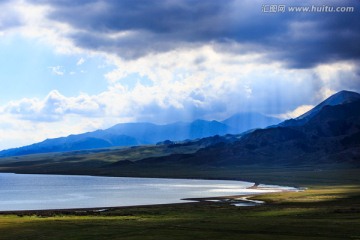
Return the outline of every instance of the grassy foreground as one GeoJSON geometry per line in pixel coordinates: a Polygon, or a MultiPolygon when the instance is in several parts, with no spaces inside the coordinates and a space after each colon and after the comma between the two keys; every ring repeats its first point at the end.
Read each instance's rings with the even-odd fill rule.
{"type": "Polygon", "coordinates": [[[265,200],[268,204],[256,207],[237,207],[225,204],[213,203],[196,203],[158,206],[119,208],[104,212],[84,212],[49,211],[7,214],[0,215],[0,239],[158,239],[259,239],[323,239],[360,239],[360,189],[359,185],[311,187],[308,191],[293,193],[282,193],[270,194],[254,197],[258,199],[265,200]]]}

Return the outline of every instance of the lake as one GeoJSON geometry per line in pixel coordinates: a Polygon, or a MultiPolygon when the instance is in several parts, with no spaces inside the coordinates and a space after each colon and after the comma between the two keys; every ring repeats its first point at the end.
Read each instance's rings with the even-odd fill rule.
{"type": "Polygon", "coordinates": [[[108,177],[56,175],[20,174],[4,173],[0,173],[0,211],[19,210],[64,209],[75,208],[90,208],[144,205],[176,203],[184,202],[183,198],[196,198],[235,195],[243,195],[275,190],[263,190],[245,189],[253,185],[253,183],[237,181],[213,180],[168,179],[146,178],[108,177]]]}

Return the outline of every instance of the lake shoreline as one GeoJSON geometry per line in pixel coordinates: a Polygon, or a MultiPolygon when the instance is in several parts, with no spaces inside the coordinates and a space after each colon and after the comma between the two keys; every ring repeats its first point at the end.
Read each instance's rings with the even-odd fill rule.
{"type": "MultiPolygon", "coordinates": [[[[103,212],[109,212],[123,209],[138,208],[143,208],[162,207],[180,205],[197,205],[202,204],[200,205],[209,204],[227,204],[231,205],[232,204],[226,200],[230,199],[234,199],[242,197],[252,197],[263,194],[254,194],[252,195],[239,195],[219,197],[202,198],[184,199],[181,200],[186,200],[182,203],[177,203],[157,204],[145,205],[123,206],[104,207],[88,208],[81,208],[59,209],[52,209],[30,210],[18,210],[0,211],[0,215],[6,215],[29,216],[33,215],[42,216],[65,215],[97,215],[103,212]],[[213,202],[214,199],[218,199],[220,202],[213,202]],[[184,202],[186,201],[192,201],[190,202],[184,202]]],[[[237,200],[237,202],[243,201],[241,202],[247,203],[247,200],[237,200]]]]}
{"type": "Polygon", "coordinates": [[[20,198],[16,195],[12,194],[12,198],[4,199],[3,206],[5,207],[0,209],[0,214],[30,214],[42,211],[46,216],[46,212],[95,212],[105,211],[122,208],[179,204],[198,202],[202,203],[206,202],[210,203],[216,202],[226,204],[238,204],[235,206],[252,206],[259,205],[259,203],[248,198],[263,194],[276,192],[291,191],[297,191],[299,189],[287,186],[269,185],[240,181],[219,180],[179,179],[124,177],[110,178],[102,176],[67,175],[24,174],[6,173],[10,175],[3,175],[5,189],[2,190],[9,193],[16,192],[17,189],[9,186],[13,186],[11,179],[20,181],[15,186],[20,186],[19,191],[23,191],[22,184],[33,187],[33,182],[40,184],[43,191],[39,199],[20,198]],[[164,196],[160,201],[157,195],[145,195],[151,192],[157,191],[161,194],[165,192],[174,194],[168,199],[164,196]],[[73,193],[68,191],[68,187],[72,187],[76,186],[83,191],[73,193]],[[133,197],[130,192],[134,190],[135,185],[135,194],[139,187],[144,189],[140,195],[136,194],[133,197]],[[100,189],[106,194],[97,203],[96,199],[100,189]],[[43,207],[37,203],[41,197],[45,199],[43,207]],[[117,181],[112,181],[107,186],[108,180],[112,178],[117,181]],[[91,205],[86,199],[94,199],[91,205]],[[26,177],[25,182],[21,178],[26,177]],[[75,202],[68,204],[70,200],[75,202]],[[63,187],[59,190],[57,186],[63,187]],[[63,184],[66,182],[71,185],[63,184]],[[65,192],[61,190],[64,187],[65,192]],[[180,191],[184,191],[183,195],[180,191]],[[5,176],[12,176],[11,178],[5,176]],[[77,184],[79,180],[80,185],[77,184]]]}
{"type": "Polygon", "coordinates": [[[184,177],[172,176],[174,177],[166,176],[167,177],[161,176],[153,176],[151,175],[147,176],[142,176],[114,175],[91,174],[83,173],[85,174],[77,173],[72,173],[50,172],[20,172],[22,171],[17,172],[13,172],[3,171],[4,169],[0,168],[0,173],[12,174],[25,175],[42,175],[63,176],[77,176],[81,177],[82,176],[97,177],[118,178],[139,178],[160,179],[172,179],[193,180],[216,180],[231,181],[254,182],[252,181],[248,181],[242,178],[224,178],[218,177],[220,178],[212,177],[184,177]]]}
{"type": "Polygon", "coordinates": [[[26,210],[16,210],[0,211],[0,215],[6,215],[29,216],[34,215],[38,216],[42,216],[67,215],[98,215],[104,212],[110,212],[118,210],[128,209],[135,208],[142,208],[163,207],[181,205],[202,205],[207,204],[209,205],[218,204],[235,205],[240,203],[244,203],[246,205],[241,205],[241,207],[254,207],[268,203],[248,198],[253,198],[257,196],[268,194],[279,193],[293,192],[304,191],[297,189],[293,190],[279,189],[275,189],[278,191],[270,192],[258,193],[242,195],[219,196],[217,197],[191,198],[183,198],[184,202],[180,203],[153,204],[145,205],[121,206],[104,207],[84,208],[55,209],[26,210]]]}

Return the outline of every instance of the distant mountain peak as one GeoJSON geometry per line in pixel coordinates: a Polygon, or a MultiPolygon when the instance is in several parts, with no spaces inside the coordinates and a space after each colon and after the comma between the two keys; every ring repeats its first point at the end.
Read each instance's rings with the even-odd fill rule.
{"type": "Polygon", "coordinates": [[[323,107],[328,106],[332,106],[349,103],[359,100],[360,100],[360,94],[356,92],[345,90],[343,90],[336,93],[329,97],[312,109],[311,110],[296,118],[296,120],[307,119],[311,118],[313,116],[319,112],[323,107]]]}
{"type": "Polygon", "coordinates": [[[215,121],[208,121],[199,119],[190,123],[184,123],[180,122],[172,124],[159,125],[151,123],[142,122],[136,123],[121,123],[104,130],[98,130],[91,132],[81,134],[71,135],[64,137],[49,139],[42,142],[18,148],[0,151],[0,157],[9,156],[17,156],[38,153],[59,152],[90,149],[114,147],[119,146],[131,146],[147,144],[155,144],[158,142],[168,140],[175,141],[179,141],[187,139],[194,139],[207,137],[217,135],[226,135],[229,131],[229,127],[222,123],[215,121]]]}
{"type": "Polygon", "coordinates": [[[360,95],[359,93],[352,91],[346,90],[342,90],[338,92],[332,95],[332,96],[344,94],[349,95],[360,95]]]}
{"type": "Polygon", "coordinates": [[[343,90],[336,93],[329,97],[321,103],[326,103],[326,105],[336,105],[343,104],[359,100],[360,98],[360,94],[356,92],[344,90],[343,90]]]}
{"type": "Polygon", "coordinates": [[[231,127],[232,128],[232,132],[230,133],[237,134],[242,133],[249,130],[259,128],[263,128],[280,123],[280,119],[272,117],[267,116],[260,113],[254,112],[239,112],[224,120],[221,122],[231,127]]]}

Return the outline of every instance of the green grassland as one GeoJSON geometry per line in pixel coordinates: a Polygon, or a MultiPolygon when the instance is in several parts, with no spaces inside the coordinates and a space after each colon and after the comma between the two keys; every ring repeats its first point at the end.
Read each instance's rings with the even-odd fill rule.
{"type": "Polygon", "coordinates": [[[267,204],[254,207],[237,207],[222,203],[192,203],[157,206],[119,208],[103,212],[43,211],[0,215],[0,239],[158,239],[277,239],[322,239],[360,239],[360,189],[358,185],[349,186],[321,187],[315,187],[303,192],[294,192],[270,194],[254,197],[258,199],[265,200],[267,204]]]}
{"type": "Polygon", "coordinates": [[[28,165],[39,164],[39,165],[44,162],[55,163],[75,163],[93,161],[100,161],[106,163],[112,163],[125,160],[132,161],[136,161],[148,157],[156,157],[169,155],[178,151],[186,153],[192,153],[199,149],[195,146],[189,146],[174,148],[169,148],[164,145],[141,145],[143,146],[127,147],[119,147],[100,149],[75,151],[67,152],[35,154],[20,156],[11,157],[7,157],[1,158],[1,164],[10,164],[10,166],[16,166],[16,163],[20,164],[27,161],[28,165]]]}
{"type": "Polygon", "coordinates": [[[86,150],[67,152],[35,154],[29,155],[10,157],[4,157],[0,159],[0,172],[31,173],[47,173],[91,175],[118,176],[124,172],[125,177],[127,171],[123,171],[127,166],[132,174],[134,167],[128,165],[137,161],[145,158],[166,156],[179,153],[194,153],[201,147],[195,144],[191,145],[177,146],[176,148],[172,148],[165,145],[147,145],[132,147],[117,147],[104,149],[86,150]]]}

